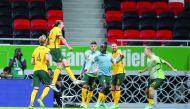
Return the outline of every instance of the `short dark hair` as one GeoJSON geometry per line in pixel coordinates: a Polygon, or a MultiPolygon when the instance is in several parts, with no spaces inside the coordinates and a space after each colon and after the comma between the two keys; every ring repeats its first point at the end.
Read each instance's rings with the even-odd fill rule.
{"type": "Polygon", "coordinates": [[[10,72],[11,71],[10,67],[5,67],[3,70],[3,72],[7,71],[10,72]]]}
{"type": "Polygon", "coordinates": [[[97,45],[97,42],[96,41],[92,41],[90,44],[90,45],[94,44],[97,45]]]}

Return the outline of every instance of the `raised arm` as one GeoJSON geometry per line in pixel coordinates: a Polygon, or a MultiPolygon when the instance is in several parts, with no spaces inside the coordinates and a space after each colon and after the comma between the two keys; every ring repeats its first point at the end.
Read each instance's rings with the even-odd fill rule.
{"type": "Polygon", "coordinates": [[[73,49],[67,42],[65,38],[62,37],[64,36],[61,36],[59,37],[63,44],[64,43],[71,52],[73,49]]]}
{"type": "Polygon", "coordinates": [[[178,70],[174,68],[169,62],[165,61],[162,63],[164,64],[169,67],[169,68],[175,72],[178,70]]]}

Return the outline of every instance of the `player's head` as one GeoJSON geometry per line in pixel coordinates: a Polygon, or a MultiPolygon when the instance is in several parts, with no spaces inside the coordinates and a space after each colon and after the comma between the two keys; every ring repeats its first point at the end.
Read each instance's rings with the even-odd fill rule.
{"type": "Polygon", "coordinates": [[[58,28],[63,29],[64,25],[63,21],[59,20],[58,20],[54,23],[53,27],[60,27],[58,28]]]}
{"type": "Polygon", "coordinates": [[[18,57],[16,58],[23,56],[23,55],[20,48],[16,48],[15,51],[15,57],[18,57]]]}
{"type": "Polygon", "coordinates": [[[107,42],[105,42],[101,44],[100,48],[100,52],[104,54],[106,53],[107,49],[107,42]]]}
{"type": "Polygon", "coordinates": [[[113,43],[112,46],[112,52],[116,52],[118,47],[116,43],[113,43]]]}
{"type": "Polygon", "coordinates": [[[46,36],[45,35],[41,35],[39,38],[39,41],[40,45],[44,45],[46,41],[46,36]]]}
{"type": "Polygon", "coordinates": [[[90,43],[90,47],[92,52],[96,51],[97,45],[96,41],[94,41],[90,43]]]}
{"type": "Polygon", "coordinates": [[[11,71],[10,67],[6,67],[3,69],[3,73],[6,74],[10,74],[10,69],[11,71]]]}
{"type": "Polygon", "coordinates": [[[145,47],[144,52],[145,56],[149,56],[148,57],[152,54],[152,48],[150,47],[145,47]]]}

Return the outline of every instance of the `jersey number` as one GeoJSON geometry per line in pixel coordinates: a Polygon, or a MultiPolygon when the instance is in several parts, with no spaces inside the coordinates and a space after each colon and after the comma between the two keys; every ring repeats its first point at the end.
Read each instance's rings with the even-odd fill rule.
{"type": "Polygon", "coordinates": [[[39,55],[38,53],[37,61],[41,61],[40,53],[39,55]]]}

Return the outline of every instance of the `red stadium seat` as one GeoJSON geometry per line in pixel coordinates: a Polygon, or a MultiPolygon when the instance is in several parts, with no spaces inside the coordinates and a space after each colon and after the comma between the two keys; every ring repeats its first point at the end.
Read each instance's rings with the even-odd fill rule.
{"type": "Polygon", "coordinates": [[[124,33],[124,38],[127,39],[139,39],[139,30],[125,30],[124,33]]]}
{"type": "Polygon", "coordinates": [[[35,20],[31,20],[31,28],[32,30],[36,30],[40,29],[45,30],[47,29],[47,21],[42,19],[33,19],[35,20]]]}
{"type": "Polygon", "coordinates": [[[107,11],[105,15],[106,22],[113,21],[121,21],[122,18],[121,15],[120,11],[107,11]]]}
{"type": "Polygon", "coordinates": [[[63,19],[63,11],[61,10],[48,10],[47,15],[48,19],[56,18],[59,19],[63,19]]]}
{"type": "Polygon", "coordinates": [[[157,15],[160,15],[160,12],[167,11],[168,9],[168,3],[166,2],[154,2],[152,8],[154,11],[155,13],[156,11],[157,15]]]}
{"type": "Polygon", "coordinates": [[[15,19],[14,22],[14,29],[30,29],[30,21],[27,19],[15,19]]]}
{"type": "Polygon", "coordinates": [[[140,33],[140,38],[146,40],[151,40],[156,38],[156,31],[154,30],[141,30],[140,33]]]}
{"type": "Polygon", "coordinates": [[[120,9],[121,7],[121,12],[123,13],[129,11],[136,11],[136,3],[132,1],[124,1],[126,2],[121,2],[120,9]]]}
{"type": "Polygon", "coordinates": [[[169,6],[169,10],[173,12],[174,12],[175,16],[177,16],[180,11],[181,13],[184,9],[184,6],[182,2],[170,2],[168,8],[169,6]]]}
{"type": "Polygon", "coordinates": [[[151,2],[141,1],[143,2],[138,2],[137,5],[137,9],[139,13],[140,16],[142,14],[140,13],[152,11],[152,3],[151,2]]]}
{"type": "Polygon", "coordinates": [[[157,33],[157,39],[162,40],[172,40],[172,31],[170,30],[158,30],[157,33]]]}
{"type": "Polygon", "coordinates": [[[123,38],[123,31],[118,29],[113,29],[115,30],[108,30],[108,38],[115,38],[120,39],[118,38],[123,38]]]}

